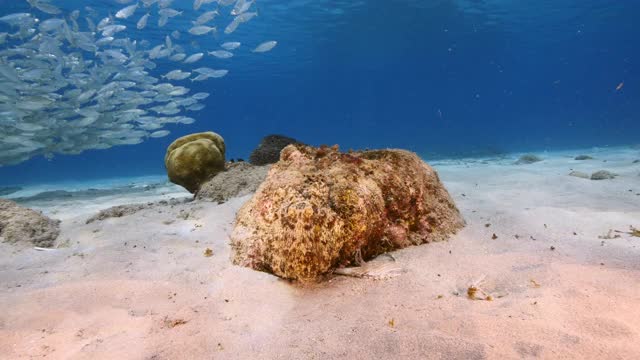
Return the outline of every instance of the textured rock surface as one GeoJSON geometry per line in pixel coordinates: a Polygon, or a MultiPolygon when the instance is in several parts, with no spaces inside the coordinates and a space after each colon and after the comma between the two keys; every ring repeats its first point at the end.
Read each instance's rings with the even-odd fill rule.
{"type": "Polygon", "coordinates": [[[288,145],[293,144],[299,144],[299,142],[292,138],[280,135],[268,135],[262,139],[260,145],[250,154],[249,162],[254,165],[264,165],[276,163],[279,159],[281,150],[288,145]]]}
{"type": "Polygon", "coordinates": [[[270,166],[255,166],[245,162],[228,163],[226,170],[218,174],[214,177],[203,184],[195,197],[200,200],[207,200],[219,202],[224,202],[231,198],[247,195],[256,191],[267,175],[270,166]]]}
{"type": "Polygon", "coordinates": [[[5,242],[14,243],[30,243],[36,246],[43,247],[51,247],[54,243],[59,234],[59,221],[51,219],[35,211],[21,206],[10,200],[0,199],[0,235],[5,242]]]}
{"type": "Polygon", "coordinates": [[[461,215],[434,170],[413,153],[401,150],[383,150],[341,154],[336,147],[315,148],[301,145],[289,145],[282,151],[281,160],[272,167],[267,177],[251,200],[244,205],[238,213],[231,241],[233,263],[292,279],[316,279],[338,267],[352,264],[359,255],[365,260],[394,249],[445,239],[465,225],[461,215]]]}
{"type": "Polygon", "coordinates": [[[218,134],[211,132],[206,132],[188,135],[177,139],[168,147],[165,157],[165,164],[170,181],[183,187],[194,194],[197,191],[202,183],[214,176],[219,172],[223,170],[225,165],[225,146],[223,138],[218,134]]]}

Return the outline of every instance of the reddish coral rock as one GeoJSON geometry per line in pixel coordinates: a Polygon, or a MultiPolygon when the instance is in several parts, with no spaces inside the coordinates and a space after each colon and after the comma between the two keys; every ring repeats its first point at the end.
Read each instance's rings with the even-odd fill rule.
{"type": "Polygon", "coordinates": [[[233,263],[289,279],[314,280],[330,272],[336,267],[350,265],[359,254],[366,260],[391,250],[434,241],[444,240],[465,225],[462,217],[434,170],[413,153],[401,150],[383,150],[343,153],[339,152],[337,146],[316,148],[302,145],[290,145],[282,150],[280,161],[274,165],[254,196],[238,212],[231,239],[233,263]]]}

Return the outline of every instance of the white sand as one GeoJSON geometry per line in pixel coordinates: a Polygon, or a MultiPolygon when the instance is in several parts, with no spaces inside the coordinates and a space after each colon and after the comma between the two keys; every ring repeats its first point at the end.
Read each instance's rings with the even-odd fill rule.
{"type": "Polygon", "coordinates": [[[228,238],[235,212],[248,197],[235,199],[223,205],[200,203],[145,210],[134,215],[84,225],[85,213],[63,220],[60,240],[68,246],[52,251],[21,250],[0,243],[0,359],[98,359],[322,359],[333,358],[356,359],[444,359],[563,358],[632,359],[640,357],[640,239],[621,232],[619,239],[598,239],[610,230],[628,231],[631,225],[640,228],[640,165],[631,161],[640,158],[639,150],[617,149],[539,155],[547,159],[537,164],[514,166],[515,156],[496,160],[439,161],[435,165],[469,225],[449,241],[408,248],[393,254],[406,273],[386,281],[341,277],[313,286],[302,286],[229,264],[228,238]],[[615,180],[594,181],[567,176],[571,168],[586,172],[604,169],[620,174],[615,180]],[[495,298],[491,301],[470,301],[466,296],[467,286],[484,277],[480,287],[495,298]],[[578,162],[571,158],[584,152],[598,159],[578,162]],[[213,250],[212,258],[202,255],[207,247],[213,250]]]}

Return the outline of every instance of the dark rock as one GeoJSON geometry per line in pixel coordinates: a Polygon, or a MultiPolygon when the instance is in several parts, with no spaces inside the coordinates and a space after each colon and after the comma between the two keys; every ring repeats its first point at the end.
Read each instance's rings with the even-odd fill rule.
{"type": "Polygon", "coordinates": [[[613,179],[618,175],[605,170],[601,170],[601,171],[594,172],[591,176],[591,180],[600,180],[613,179]]]}
{"type": "Polygon", "coordinates": [[[514,163],[518,165],[526,164],[530,164],[542,161],[542,159],[535,155],[531,154],[525,154],[520,157],[520,158],[514,163]]]}
{"type": "Polygon", "coordinates": [[[276,163],[280,158],[280,153],[283,148],[290,144],[301,144],[297,140],[281,135],[269,135],[264,137],[258,147],[254,149],[250,156],[249,161],[252,165],[258,165],[258,166],[276,163]]]}
{"type": "Polygon", "coordinates": [[[579,155],[574,158],[574,160],[590,160],[594,159],[593,157],[586,155],[579,155]]]}

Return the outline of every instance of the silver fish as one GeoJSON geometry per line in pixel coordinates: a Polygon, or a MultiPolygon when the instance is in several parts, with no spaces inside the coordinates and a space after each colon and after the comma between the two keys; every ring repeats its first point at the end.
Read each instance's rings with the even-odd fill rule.
{"type": "Polygon", "coordinates": [[[277,45],[277,41],[266,41],[257,46],[256,48],[251,51],[257,53],[262,53],[267,52],[271,50],[277,45]]]}
{"type": "Polygon", "coordinates": [[[137,23],[137,29],[139,29],[140,30],[145,28],[147,24],[148,20],[148,19],[150,16],[149,12],[141,17],[137,23]]]}
{"type": "Polygon", "coordinates": [[[195,53],[186,58],[183,62],[187,64],[194,63],[198,61],[203,58],[204,54],[202,53],[195,53]]]}
{"type": "Polygon", "coordinates": [[[138,8],[138,4],[136,2],[136,4],[128,6],[124,8],[123,8],[116,13],[115,17],[121,19],[125,19],[133,15],[137,9],[138,8]]]}
{"type": "Polygon", "coordinates": [[[233,55],[234,54],[230,52],[225,50],[216,50],[214,51],[208,52],[209,55],[216,57],[220,59],[227,59],[232,57],[233,55]]]}

